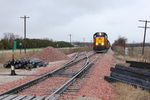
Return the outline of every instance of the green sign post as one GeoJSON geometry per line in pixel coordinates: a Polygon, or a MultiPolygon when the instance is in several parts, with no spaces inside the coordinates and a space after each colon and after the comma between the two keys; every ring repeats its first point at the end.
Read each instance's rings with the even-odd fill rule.
{"type": "Polygon", "coordinates": [[[17,46],[17,41],[15,40],[14,39],[13,50],[16,50],[17,46]]]}

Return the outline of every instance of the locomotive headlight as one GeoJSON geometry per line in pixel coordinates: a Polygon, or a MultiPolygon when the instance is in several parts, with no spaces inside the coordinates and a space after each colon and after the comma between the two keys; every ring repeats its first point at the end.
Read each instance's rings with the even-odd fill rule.
{"type": "Polygon", "coordinates": [[[102,42],[101,44],[103,47],[104,43],[104,42],[102,42]]]}
{"type": "Polygon", "coordinates": [[[98,45],[97,41],[96,44],[97,45],[98,45]]]}
{"type": "Polygon", "coordinates": [[[102,34],[103,33],[99,33],[100,37],[102,34]]]}

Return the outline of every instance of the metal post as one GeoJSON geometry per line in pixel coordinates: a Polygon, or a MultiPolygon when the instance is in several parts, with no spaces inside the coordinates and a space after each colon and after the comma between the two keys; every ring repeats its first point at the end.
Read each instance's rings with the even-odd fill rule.
{"type": "Polygon", "coordinates": [[[150,28],[150,27],[147,27],[147,23],[150,22],[150,21],[144,20],[138,20],[141,22],[145,22],[145,26],[144,27],[140,26],[138,27],[140,28],[144,28],[144,35],[142,47],[142,55],[144,55],[145,42],[146,36],[146,32],[147,28],[150,28]]]}
{"type": "Polygon", "coordinates": [[[146,32],[147,24],[147,19],[145,22],[144,35],[143,43],[142,48],[142,55],[144,55],[144,51],[145,43],[146,32]]]}
{"type": "Polygon", "coordinates": [[[15,72],[15,66],[14,53],[14,41],[12,41],[12,57],[11,70],[11,74],[9,75],[17,75],[15,72]]]}
{"type": "Polygon", "coordinates": [[[85,38],[83,38],[83,46],[85,47],[86,46],[85,42],[85,38]]]}
{"type": "Polygon", "coordinates": [[[26,53],[26,16],[24,16],[24,45],[25,55],[26,53]]]}
{"type": "Polygon", "coordinates": [[[70,45],[71,43],[71,36],[73,35],[69,34],[70,40],[70,45]]]}
{"type": "Polygon", "coordinates": [[[25,16],[23,17],[19,17],[24,19],[24,51],[26,55],[26,19],[30,17],[25,16]]]}
{"type": "Polygon", "coordinates": [[[20,48],[20,55],[21,53],[21,46],[20,48]]]}

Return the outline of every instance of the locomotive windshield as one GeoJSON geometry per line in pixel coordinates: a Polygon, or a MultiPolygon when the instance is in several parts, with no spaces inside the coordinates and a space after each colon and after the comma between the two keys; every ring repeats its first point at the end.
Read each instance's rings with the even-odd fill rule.
{"type": "Polygon", "coordinates": [[[103,37],[108,38],[107,34],[105,33],[95,33],[94,35],[94,39],[96,37],[103,37]]]}

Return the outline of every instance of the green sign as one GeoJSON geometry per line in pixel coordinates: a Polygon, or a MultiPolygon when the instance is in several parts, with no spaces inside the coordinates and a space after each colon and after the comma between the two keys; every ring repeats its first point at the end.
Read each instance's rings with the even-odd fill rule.
{"type": "Polygon", "coordinates": [[[17,46],[17,41],[15,39],[14,42],[13,49],[16,50],[17,46]]]}

